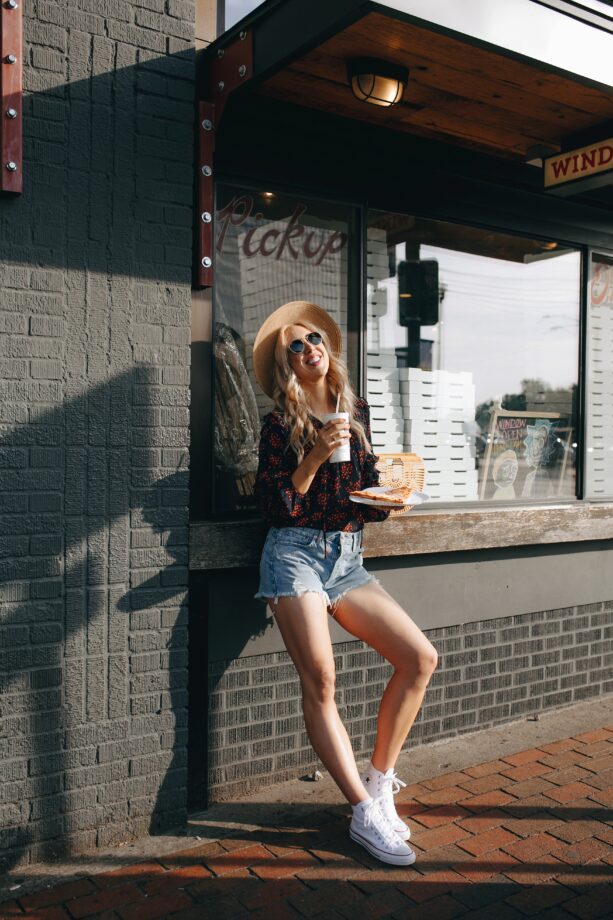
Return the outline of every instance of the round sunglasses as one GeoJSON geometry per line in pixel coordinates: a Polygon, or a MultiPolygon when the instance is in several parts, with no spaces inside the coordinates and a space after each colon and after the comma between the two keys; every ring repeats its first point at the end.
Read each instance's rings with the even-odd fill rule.
{"type": "Polygon", "coordinates": [[[315,332],[309,332],[301,339],[296,339],[289,343],[288,350],[295,354],[299,354],[305,351],[305,341],[313,345],[320,345],[323,341],[321,333],[315,332]]]}

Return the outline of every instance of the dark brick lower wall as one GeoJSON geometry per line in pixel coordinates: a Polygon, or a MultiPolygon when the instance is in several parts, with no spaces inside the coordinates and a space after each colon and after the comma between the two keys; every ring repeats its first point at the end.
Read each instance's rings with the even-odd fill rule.
{"type": "MultiPolygon", "coordinates": [[[[508,722],[593,697],[613,693],[613,601],[462,624],[424,631],[439,653],[439,662],[405,747],[446,738],[508,722]]],[[[287,652],[275,653],[212,663],[209,672],[209,793],[211,801],[227,800],[269,784],[297,777],[319,766],[304,727],[298,677],[287,652]]],[[[357,760],[369,756],[374,745],[378,705],[392,668],[381,656],[358,640],[334,645],[337,674],[337,700],[341,717],[349,730],[357,760]]]]}

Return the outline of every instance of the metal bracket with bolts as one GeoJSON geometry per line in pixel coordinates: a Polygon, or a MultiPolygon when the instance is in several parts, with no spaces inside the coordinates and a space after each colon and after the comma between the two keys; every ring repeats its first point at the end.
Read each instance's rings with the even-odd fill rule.
{"type": "Polygon", "coordinates": [[[22,94],[23,90],[22,77],[22,10],[18,0],[6,0],[0,3],[0,88],[2,99],[2,105],[0,109],[0,191],[14,193],[22,192],[23,183],[22,174],[22,94]]]}

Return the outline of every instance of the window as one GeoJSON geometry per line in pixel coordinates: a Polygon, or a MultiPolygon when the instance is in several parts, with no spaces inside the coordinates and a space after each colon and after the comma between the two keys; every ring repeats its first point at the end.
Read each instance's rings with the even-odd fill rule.
{"type": "Polygon", "coordinates": [[[587,335],[586,474],[586,498],[613,498],[613,372],[611,368],[611,355],[613,351],[613,257],[600,254],[591,254],[587,304],[588,312],[587,335]]]}
{"type": "Polygon", "coordinates": [[[224,185],[217,188],[216,241],[213,348],[214,352],[214,483],[213,510],[220,514],[255,507],[251,495],[257,463],[261,418],[273,408],[273,403],[260,389],[253,375],[252,348],[258,329],[267,316],[283,303],[294,300],[311,301],[327,309],[343,330],[345,356],[354,378],[357,370],[357,344],[355,335],[348,336],[348,288],[351,276],[349,255],[355,235],[355,210],[346,206],[268,191],[255,191],[224,185]]]}
{"type": "Polygon", "coordinates": [[[528,239],[403,215],[370,211],[367,235],[367,394],[371,407],[373,442],[376,452],[413,452],[424,458],[427,490],[434,502],[525,502],[570,499],[576,496],[577,408],[580,296],[580,253],[551,242],[528,239]]]}

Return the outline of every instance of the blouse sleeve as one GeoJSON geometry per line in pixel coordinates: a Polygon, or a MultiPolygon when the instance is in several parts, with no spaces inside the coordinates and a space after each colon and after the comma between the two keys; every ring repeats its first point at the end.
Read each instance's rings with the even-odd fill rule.
{"type": "Polygon", "coordinates": [[[296,491],[291,479],[295,466],[293,451],[287,450],[288,442],[288,428],[279,413],[271,412],[264,418],[261,430],[259,449],[259,459],[254,488],[254,494],[260,512],[265,520],[285,521],[289,524],[292,519],[304,512],[307,495],[296,491]]]}
{"type": "MultiPolygon", "coordinates": [[[[376,467],[376,463],[378,458],[372,451],[365,451],[365,457],[362,475],[362,488],[367,488],[379,485],[379,472],[376,467]]],[[[389,511],[383,511],[371,506],[363,505],[359,505],[359,513],[363,522],[379,522],[385,520],[389,517],[389,511]]],[[[362,423],[369,445],[372,440],[370,420],[370,409],[366,399],[360,399],[358,403],[358,409],[360,413],[362,423]]]]}

